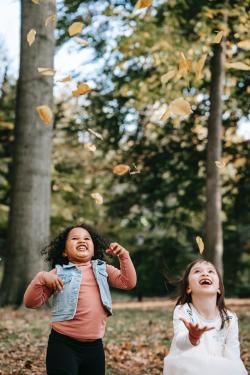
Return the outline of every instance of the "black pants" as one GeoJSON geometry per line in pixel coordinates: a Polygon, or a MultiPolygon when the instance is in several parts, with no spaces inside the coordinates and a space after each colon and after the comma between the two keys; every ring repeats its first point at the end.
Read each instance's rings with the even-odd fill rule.
{"type": "Polygon", "coordinates": [[[100,339],[90,342],[82,342],[61,334],[52,329],[49,337],[48,344],[46,362],[47,375],[105,375],[105,358],[102,340],[100,339]]]}

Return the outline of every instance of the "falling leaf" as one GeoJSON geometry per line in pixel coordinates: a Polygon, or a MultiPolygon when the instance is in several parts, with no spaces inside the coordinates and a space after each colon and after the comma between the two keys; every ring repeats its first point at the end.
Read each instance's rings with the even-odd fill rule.
{"type": "Polygon", "coordinates": [[[250,40],[244,40],[242,41],[241,41],[237,43],[238,47],[246,50],[250,50],[250,40]]]}
{"type": "Polygon", "coordinates": [[[28,33],[27,36],[27,40],[30,47],[33,43],[34,43],[36,35],[36,31],[35,29],[31,29],[28,33]]]}
{"type": "Polygon", "coordinates": [[[98,138],[102,140],[103,140],[103,138],[101,134],[96,132],[89,128],[88,127],[88,131],[94,135],[98,138]]]}
{"type": "Polygon", "coordinates": [[[141,9],[152,6],[152,0],[138,0],[135,6],[137,9],[141,9]]]}
{"type": "Polygon", "coordinates": [[[170,80],[175,77],[176,73],[177,73],[176,70],[170,70],[170,71],[162,76],[161,77],[161,81],[163,84],[168,82],[170,80]]]}
{"type": "Polygon", "coordinates": [[[200,254],[202,254],[204,250],[204,245],[203,241],[201,237],[197,236],[196,239],[197,244],[200,252],[200,254]]]}
{"type": "Polygon", "coordinates": [[[32,0],[33,3],[39,5],[40,5],[40,0],[32,0]]]}
{"type": "Polygon", "coordinates": [[[89,151],[94,152],[96,151],[96,146],[94,144],[88,143],[84,145],[84,148],[89,151]]]}
{"type": "Polygon", "coordinates": [[[219,44],[221,41],[224,35],[224,31],[219,31],[221,32],[218,32],[214,38],[213,43],[215,44],[219,44]]]}
{"type": "Polygon", "coordinates": [[[178,73],[181,75],[185,75],[187,74],[190,67],[190,63],[186,58],[183,52],[180,53],[179,68],[178,73]]]}
{"type": "Polygon", "coordinates": [[[226,67],[230,69],[236,69],[241,70],[248,71],[250,70],[250,66],[246,64],[243,62],[235,62],[233,63],[226,63],[226,67]]]}
{"type": "Polygon", "coordinates": [[[54,75],[56,71],[54,69],[50,68],[48,68],[38,67],[37,69],[39,73],[41,73],[43,75],[48,76],[52,76],[54,75]]]}
{"type": "Polygon", "coordinates": [[[69,75],[65,77],[60,80],[56,81],[59,82],[63,82],[61,83],[67,82],[72,80],[72,76],[70,75],[69,75]]]}
{"type": "Polygon", "coordinates": [[[200,79],[202,68],[203,70],[204,65],[206,60],[207,54],[202,55],[201,57],[197,62],[195,68],[196,78],[197,80],[200,79]]]}
{"type": "Polygon", "coordinates": [[[71,24],[68,29],[68,32],[70,36],[73,36],[81,32],[83,28],[83,23],[81,22],[75,22],[71,24]]]}
{"type": "Polygon", "coordinates": [[[216,166],[220,169],[224,168],[226,165],[225,161],[221,160],[222,161],[215,161],[216,166]]]}
{"type": "Polygon", "coordinates": [[[76,96],[77,97],[81,95],[86,94],[90,92],[91,92],[92,89],[86,84],[82,83],[84,84],[78,84],[77,90],[75,90],[72,92],[73,96],[76,96]]]}
{"type": "Polygon", "coordinates": [[[74,39],[75,42],[83,46],[88,46],[89,44],[90,43],[86,40],[76,37],[74,39]]]}
{"type": "Polygon", "coordinates": [[[137,169],[136,165],[134,163],[133,165],[135,169],[136,170],[131,171],[131,169],[129,173],[130,173],[130,175],[138,174],[142,172],[141,171],[137,169]]]}
{"type": "Polygon", "coordinates": [[[50,23],[56,22],[56,15],[51,15],[47,17],[45,21],[45,26],[47,27],[49,24],[50,23]]]}
{"type": "Polygon", "coordinates": [[[179,99],[176,99],[169,104],[169,111],[174,114],[181,115],[189,115],[193,112],[192,111],[190,104],[187,101],[182,98],[177,98],[179,99]]]}
{"type": "Polygon", "coordinates": [[[43,105],[36,107],[36,109],[40,118],[44,123],[44,124],[49,125],[51,123],[53,116],[52,110],[47,106],[46,105],[43,105]]]}
{"type": "Polygon", "coordinates": [[[114,173],[120,176],[123,175],[129,171],[130,171],[130,167],[128,165],[122,164],[120,164],[116,166],[113,169],[113,173],[114,173]]]}
{"type": "Polygon", "coordinates": [[[168,119],[171,115],[171,111],[167,110],[163,113],[163,114],[160,119],[160,121],[164,121],[168,119]]]}
{"type": "Polygon", "coordinates": [[[91,197],[95,200],[96,204],[100,205],[103,204],[103,197],[98,193],[93,193],[92,192],[91,197]]]}

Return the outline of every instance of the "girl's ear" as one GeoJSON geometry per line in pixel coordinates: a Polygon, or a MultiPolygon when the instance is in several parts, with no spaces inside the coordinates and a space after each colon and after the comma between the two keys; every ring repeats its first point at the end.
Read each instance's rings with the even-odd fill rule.
{"type": "Polygon", "coordinates": [[[220,289],[219,288],[217,292],[220,296],[221,292],[220,289]]]}
{"type": "Polygon", "coordinates": [[[188,287],[186,290],[187,294],[191,294],[191,289],[188,287]]]}

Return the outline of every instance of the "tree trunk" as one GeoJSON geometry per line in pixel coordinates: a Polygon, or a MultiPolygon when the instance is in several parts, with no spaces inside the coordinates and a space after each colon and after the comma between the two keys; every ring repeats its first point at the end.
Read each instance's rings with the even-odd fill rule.
{"type": "Polygon", "coordinates": [[[211,78],[210,101],[210,113],[208,121],[207,165],[206,192],[206,220],[205,224],[206,232],[206,244],[205,257],[216,265],[221,272],[223,272],[223,263],[222,259],[223,255],[223,234],[221,218],[221,202],[220,179],[218,168],[214,162],[221,160],[221,146],[222,116],[223,98],[224,68],[224,40],[221,43],[214,46],[214,53],[211,62],[211,78]]]}
{"type": "Polygon", "coordinates": [[[5,261],[4,274],[0,297],[0,305],[20,305],[27,285],[36,272],[42,268],[42,260],[40,254],[41,246],[48,240],[49,232],[50,204],[50,181],[52,130],[52,125],[46,125],[40,120],[35,108],[40,105],[48,105],[51,109],[53,105],[53,78],[39,75],[37,67],[53,67],[54,41],[54,25],[50,23],[46,28],[45,23],[46,18],[55,13],[55,0],[46,0],[37,5],[30,0],[21,0],[21,37],[20,70],[17,88],[17,96],[15,130],[15,140],[12,171],[11,196],[8,233],[8,247],[5,261]],[[35,42],[29,47],[27,40],[27,33],[34,28],[37,32],[35,42]]]}

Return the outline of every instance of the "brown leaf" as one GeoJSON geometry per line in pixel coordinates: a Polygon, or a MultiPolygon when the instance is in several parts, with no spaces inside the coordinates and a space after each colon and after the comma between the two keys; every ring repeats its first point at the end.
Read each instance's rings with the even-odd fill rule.
{"type": "Polygon", "coordinates": [[[183,52],[180,52],[179,66],[179,70],[178,71],[179,75],[183,75],[183,76],[187,74],[190,67],[190,61],[187,60],[183,52]]]}
{"type": "Polygon", "coordinates": [[[113,173],[114,173],[120,176],[125,174],[126,173],[130,171],[130,167],[128,165],[122,164],[120,164],[116,166],[113,169],[113,173]]]}
{"type": "Polygon", "coordinates": [[[152,6],[153,1],[151,0],[138,0],[135,6],[137,9],[141,9],[152,6]]]}
{"type": "Polygon", "coordinates": [[[215,44],[219,44],[221,41],[224,35],[224,31],[219,31],[221,32],[218,32],[214,38],[213,43],[215,44]]]}
{"type": "Polygon", "coordinates": [[[86,40],[82,39],[78,37],[75,37],[74,40],[75,42],[83,46],[88,46],[89,44],[90,43],[86,40]]]}
{"type": "Polygon", "coordinates": [[[202,254],[204,250],[204,245],[203,241],[201,237],[197,236],[196,239],[197,244],[200,252],[200,254],[202,254]]]}
{"type": "Polygon", "coordinates": [[[96,146],[94,144],[88,143],[84,145],[84,148],[89,151],[94,152],[96,151],[96,146]]]}
{"type": "Polygon", "coordinates": [[[96,204],[100,205],[103,204],[103,198],[100,194],[96,192],[97,193],[93,193],[92,192],[91,197],[95,200],[96,204]]]}
{"type": "Polygon", "coordinates": [[[83,83],[84,84],[78,84],[77,90],[75,90],[72,92],[73,96],[79,97],[77,96],[83,95],[88,93],[92,90],[87,84],[83,83]]]}
{"type": "Polygon", "coordinates": [[[33,3],[37,5],[40,5],[40,0],[32,0],[33,3]]]}
{"type": "Polygon", "coordinates": [[[39,73],[43,74],[42,75],[48,76],[52,76],[57,72],[54,69],[50,68],[38,67],[37,69],[39,73]]]}
{"type": "Polygon", "coordinates": [[[206,60],[207,54],[203,54],[197,62],[195,68],[196,78],[197,80],[200,79],[201,75],[201,72],[204,66],[206,60]]]}
{"type": "Polygon", "coordinates": [[[233,63],[226,63],[226,67],[229,69],[236,69],[245,71],[249,71],[250,70],[250,66],[246,64],[243,62],[235,62],[233,63]]]}
{"type": "Polygon", "coordinates": [[[75,22],[71,24],[68,29],[68,32],[70,36],[73,36],[81,32],[83,28],[83,23],[81,22],[75,22]]]}
{"type": "Polygon", "coordinates": [[[27,40],[30,47],[33,43],[34,43],[36,35],[36,31],[35,29],[31,29],[28,33],[27,36],[27,40]]]}
{"type": "Polygon", "coordinates": [[[60,80],[56,81],[59,82],[63,82],[61,83],[67,82],[72,80],[72,76],[70,75],[69,75],[65,77],[60,80]]]}
{"type": "Polygon", "coordinates": [[[43,105],[36,107],[37,112],[40,118],[44,123],[44,124],[49,125],[51,123],[53,116],[52,110],[47,106],[46,105],[43,105]]]}
{"type": "Polygon", "coordinates": [[[182,98],[177,98],[169,104],[169,111],[174,114],[181,115],[189,115],[193,112],[192,111],[190,104],[187,101],[182,98]]]}
{"type": "Polygon", "coordinates": [[[45,26],[47,27],[49,24],[50,23],[56,22],[56,15],[51,15],[47,17],[45,21],[45,26]]]}
{"type": "Polygon", "coordinates": [[[177,72],[175,71],[177,70],[171,70],[162,76],[161,77],[161,81],[163,84],[168,82],[170,80],[175,77],[177,72]]]}
{"type": "Polygon", "coordinates": [[[88,131],[94,135],[98,138],[102,140],[103,140],[103,138],[101,134],[96,132],[89,128],[88,127],[88,131]]]}

